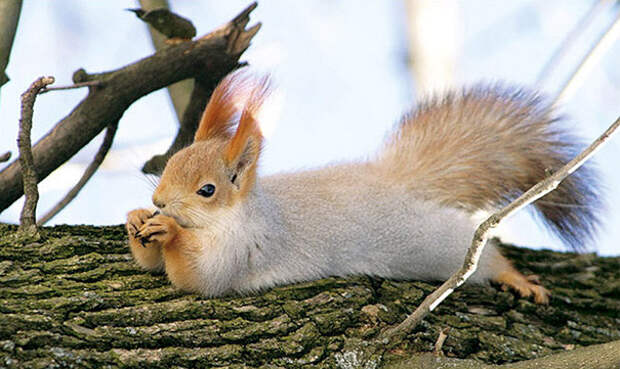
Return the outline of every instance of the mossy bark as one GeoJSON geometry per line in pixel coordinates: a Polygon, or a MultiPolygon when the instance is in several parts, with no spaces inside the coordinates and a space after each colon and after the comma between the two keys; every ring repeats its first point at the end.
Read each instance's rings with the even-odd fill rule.
{"type": "Polygon", "coordinates": [[[209,299],[176,291],[163,276],[141,271],[131,259],[122,227],[60,226],[42,229],[41,240],[20,239],[14,226],[0,225],[0,367],[13,368],[80,367],[233,367],[237,368],[274,367],[296,368],[309,367],[373,368],[388,367],[422,352],[431,351],[441,329],[451,327],[442,349],[446,356],[493,364],[521,361],[596,344],[620,340],[620,259],[502,247],[521,271],[536,273],[553,294],[550,306],[536,305],[496,286],[465,286],[454,293],[409,336],[387,350],[374,340],[379,330],[402,320],[438,284],[419,282],[404,282],[357,277],[347,279],[329,278],[314,282],[276,288],[254,296],[209,299]]]}

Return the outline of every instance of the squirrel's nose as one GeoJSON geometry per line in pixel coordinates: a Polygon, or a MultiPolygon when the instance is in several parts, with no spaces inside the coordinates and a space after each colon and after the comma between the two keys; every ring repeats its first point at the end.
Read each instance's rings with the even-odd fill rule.
{"type": "Polygon", "coordinates": [[[165,202],[155,195],[153,195],[152,201],[155,206],[161,209],[165,207],[165,202]]]}

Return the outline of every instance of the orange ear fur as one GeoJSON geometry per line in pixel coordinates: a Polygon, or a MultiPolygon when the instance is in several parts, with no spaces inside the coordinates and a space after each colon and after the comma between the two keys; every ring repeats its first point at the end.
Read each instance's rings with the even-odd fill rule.
{"type": "Polygon", "coordinates": [[[245,106],[241,114],[239,124],[235,134],[225,148],[223,155],[224,160],[231,170],[232,178],[238,178],[239,197],[245,197],[253,187],[256,179],[256,170],[258,160],[262,146],[263,138],[258,124],[257,117],[260,108],[267,98],[270,92],[269,85],[269,77],[264,77],[255,83],[245,106]]]}
{"type": "Polygon", "coordinates": [[[266,76],[255,82],[251,89],[250,95],[243,110],[240,118],[238,127],[232,139],[228,145],[224,154],[225,161],[230,164],[238,160],[241,155],[248,144],[250,139],[254,140],[256,155],[258,155],[262,144],[262,136],[256,115],[257,115],[261,107],[270,94],[270,81],[268,76],[266,76]]]}
{"type": "Polygon", "coordinates": [[[222,80],[214,90],[203,114],[197,130],[195,134],[194,141],[199,141],[211,138],[220,137],[228,139],[232,136],[231,132],[237,115],[241,109],[240,105],[248,98],[249,88],[250,83],[247,74],[242,70],[231,73],[222,80]]]}

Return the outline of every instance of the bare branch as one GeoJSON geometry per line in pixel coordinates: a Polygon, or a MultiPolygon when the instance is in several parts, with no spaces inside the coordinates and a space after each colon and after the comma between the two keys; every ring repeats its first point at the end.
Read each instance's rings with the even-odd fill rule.
{"type": "Polygon", "coordinates": [[[0,87],[10,79],[6,75],[5,71],[9,62],[10,54],[22,6],[22,0],[12,0],[4,1],[0,0],[0,87]]]}
{"type": "Polygon", "coordinates": [[[75,89],[85,87],[91,87],[100,86],[102,85],[101,81],[93,80],[95,81],[89,81],[77,83],[71,85],[63,86],[51,87],[47,87],[41,90],[40,94],[46,93],[50,91],[58,90],[62,90],[75,89]]]}
{"type": "Polygon", "coordinates": [[[614,22],[610,24],[606,31],[601,35],[599,39],[592,47],[584,57],[568,79],[561,88],[553,102],[555,107],[559,102],[564,101],[575,91],[578,89],[585,79],[588,73],[612,45],[617,38],[620,32],[620,13],[619,11],[614,22]]]}
{"type": "Polygon", "coordinates": [[[160,175],[169,158],[175,153],[192,142],[196,130],[202,113],[211,94],[213,85],[218,82],[202,78],[198,78],[194,81],[192,94],[188,105],[183,115],[178,132],[171,145],[165,153],[160,155],[156,155],[147,161],[141,170],[146,174],[151,174],[160,175]]]}
{"type": "MultiPolygon", "coordinates": [[[[83,70],[78,70],[74,75],[74,82],[101,81],[102,85],[97,88],[91,88],[86,98],[79,103],[68,116],[63,119],[33,147],[34,162],[38,180],[42,180],[76,153],[110,124],[119,120],[127,108],[135,101],[147,94],[175,82],[189,78],[202,77],[213,83],[209,88],[214,88],[218,81],[239,65],[238,60],[242,51],[249,47],[250,39],[242,36],[249,33],[252,29],[239,28],[250,21],[248,9],[255,8],[255,2],[234,19],[215,31],[194,41],[185,42],[170,46],[157,52],[151,56],[114,71],[96,74],[88,74],[83,70]],[[234,54],[226,53],[230,49],[240,52],[234,54]]],[[[23,193],[21,172],[17,163],[13,162],[0,172],[0,211],[4,210],[20,197],[23,193]]]]}
{"type": "Polygon", "coordinates": [[[23,178],[23,189],[25,196],[25,202],[20,217],[20,230],[23,232],[33,234],[37,232],[35,217],[37,204],[39,196],[37,185],[37,175],[34,166],[34,161],[31,146],[31,139],[30,134],[32,126],[33,109],[36,98],[41,89],[50,84],[54,83],[54,77],[41,77],[31,84],[28,90],[21,95],[22,104],[19,134],[17,141],[20,155],[19,160],[23,178]]]}
{"type": "Polygon", "coordinates": [[[482,252],[491,232],[500,222],[526,206],[552,191],[568,176],[576,170],[598,150],[616,130],[620,124],[620,116],[606,131],[581,153],[556,172],[535,185],[510,204],[491,216],[479,226],[474,235],[472,244],[468,250],[463,266],[435,291],[426,297],[416,310],[397,326],[382,333],[382,338],[402,337],[410,332],[434,309],[457,288],[465,282],[475,271],[482,252]]]}
{"type": "MultiPolygon", "coordinates": [[[[191,116],[196,115],[188,110],[191,106],[196,104],[191,102],[195,82],[191,78],[169,85],[167,89],[179,123],[179,128],[177,136],[165,154],[156,155],[147,161],[143,166],[142,171],[147,174],[160,174],[170,156],[179,149],[179,142],[182,142],[184,146],[192,141],[185,142],[185,132],[192,131],[192,127],[198,123],[186,120],[186,115],[191,116]]],[[[168,46],[165,36],[154,29],[149,25],[148,27],[152,42],[155,50],[160,50],[168,46]]],[[[169,5],[167,0],[140,0],[140,4],[143,10],[147,11],[159,8],[169,9],[169,5]]],[[[210,94],[207,94],[205,101],[206,101],[210,94]]],[[[205,109],[203,104],[202,109],[205,109]]],[[[193,127],[194,132],[196,127],[193,127]]]]}
{"type": "MultiPolygon", "coordinates": [[[[188,105],[193,88],[193,81],[192,78],[169,85],[167,89],[179,123],[181,124],[183,115],[188,105]]],[[[148,24],[148,28],[154,48],[158,51],[168,46],[165,42],[167,38],[148,24]]],[[[147,11],[160,8],[169,9],[169,5],[167,0],[140,0],[140,5],[143,10],[147,11]]]]}
{"type": "Polygon", "coordinates": [[[60,201],[40,219],[37,223],[38,226],[42,226],[55,216],[74,199],[84,186],[94,174],[104,160],[112,145],[118,126],[118,122],[115,122],[107,127],[105,135],[102,143],[93,160],[86,169],[79,181],[74,186],[65,196],[61,201],[60,201]]]}
{"type": "Polygon", "coordinates": [[[449,332],[450,328],[451,327],[446,327],[440,331],[439,335],[435,344],[434,350],[433,353],[437,356],[443,356],[443,350],[442,352],[444,342],[448,336],[447,333],[449,332]]]}
{"type": "Polygon", "coordinates": [[[600,13],[615,2],[614,0],[598,0],[592,4],[591,8],[588,11],[579,21],[573,29],[571,29],[557,49],[556,51],[543,67],[538,75],[536,85],[542,85],[559,63],[568,53],[574,43],[576,38],[585,30],[600,13]]]}

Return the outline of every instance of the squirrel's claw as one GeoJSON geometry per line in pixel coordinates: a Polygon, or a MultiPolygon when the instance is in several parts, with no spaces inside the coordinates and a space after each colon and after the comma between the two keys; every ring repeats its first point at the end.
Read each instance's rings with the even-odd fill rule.
{"type": "Polygon", "coordinates": [[[139,241],[142,246],[146,248],[146,244],[150,241],[147,239],[145,240],[141,231],[146,221],[156,215],[158,212],[154,213],[148,210],[144,209],[138,209],[130,212],[127,216],[126,230],[127,230],[129,236],[139,241]]]}
{"type": "Polygon", "coordinates": [[[544,287],[538,284],[537,276],[533,276],[527,277],[511,268],[510,269],[499,274],[499,275],[495,280],[502,285],[502,290],[506,291],[506,290],[511,289],[517,292],[521,297],[526,298],[533,296],[534,300],[537,304],[548,304],[551,293],[544,287]]]}
{"type": "Polygon", "coordinates": [[[145,220],[144,224],[141,225],[135,236],[140,242],[142,246],[147,247],[147,244],[159,244],[163,245],[173,239],[177,232],[179,227],[174,219],[160,214],[154,215],[145,220]]]}

